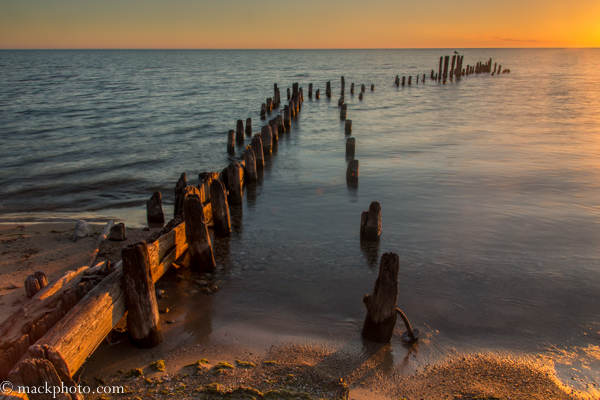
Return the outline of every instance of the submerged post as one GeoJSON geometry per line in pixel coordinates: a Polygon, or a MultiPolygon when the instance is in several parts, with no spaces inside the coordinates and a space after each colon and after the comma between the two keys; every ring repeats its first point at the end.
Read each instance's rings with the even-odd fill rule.
{"type": "Polygon", "coordinates": [[[377,201],[375,201],[370,204],[369,210],[362,213],[361,217],[360,240],[378,241],[381,233],[382,220],[381,213],[381,204],[377,201]]]}
{"type": "Polygon", "coordinates": [[[383,343],[390,342],[392,337],[397,318],[396,305],[398,298],[399,286],[398,282],[399,262],[399,256],[395,253],[389,252],[383,254],[381,258],[378,277],[376,281],[372,295],[365,295],[363,300],[367,309],[367,314],[363,325],[362,334],[363,338],[372,342],[383,343]]]}

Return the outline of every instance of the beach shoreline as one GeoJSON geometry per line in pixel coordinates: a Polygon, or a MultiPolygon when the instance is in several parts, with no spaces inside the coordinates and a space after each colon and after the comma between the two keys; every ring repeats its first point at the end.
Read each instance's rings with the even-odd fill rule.
{"type": "MultiPolygon", "coordinates": [[[[350,345],[345,339],[302,343],[294,339],[280,340],[268,332],[246,332],[256,341],[241,343],[232,338],[219,343],[216,338],[232,331],[230,326],[220,330],[216,327],[199,343],[181,341],[176,335],[165,335],[165,343],[154,349],[142,350],[134,348],[124,335],[107,340],[92,355],[83,369],[82,380],[88,384],[102,382],[129,386],[131,399],[148,395],[158,399],[174,391],[185,397],[204,396],[250,396],[252,392],[236,388],[254,388],[260,394],[304,393],[316,398],[343,398],[347,392],[352,399],[381,398],[431,399],[452,398],[464,399],[483,398],[555,399],[597,398],[598,390],[593,384],[588,385],[588,391],[575,390],[558,380],[550,358],[539,356],[505,354],[484,349],[476,353],[453,353],[434,362],[430,360],[418,366],[410,360],[418,358],[418,352],[408,351],[402,359],[395,361],[390,345],[370,345],[356,339],[350,345]],[[151,364],[165,359],[166,371],[155,371],[151,364]],[[131,378],[129,371],[141,368],[144,376],[131,378]],[[235,368],[217,368],[223,361],[235,368]]],[[[0,225],[0,252],[3,256],[0,265],[0,318],[4,320],[28,301],[22,286],[27,275],[42,269],[51,281],[67,271],[81,267],[93,249],[96,237],[86,237],[74,243],[72,239],[75,221],[55,223],[17,223],[0,225]]],[[[126,229],[128,239],[124,242],[103,241],[97,261],[110,260],[113,264],[120,259],[120,250],[124,245],[146,239],[156,228],[151,229],[139,227],[126,229]]],[[[175,281],[182,279],[179,272],[171,272],[165,279],[175,281]]],[[[173,325],[163,322],[174,314],[161,315],[166,333],[173,325]]],[[[92,224],[96,236],[102,231],[103,224],[92,224]]],[[[400,341],[396,333],[392,341],[400,341]]]]}

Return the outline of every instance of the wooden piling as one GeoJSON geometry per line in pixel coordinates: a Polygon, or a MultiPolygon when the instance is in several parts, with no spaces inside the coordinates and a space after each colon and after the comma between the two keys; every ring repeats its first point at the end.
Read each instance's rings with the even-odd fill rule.
{"type": "Polygon", "coordinates": [[[260,119],[264,120],[266,117],[267,108],[265,103],[262,103],[261,106],[260,115],[260,119]]]}
{"type": "Polygon", "coordinates": [[[361,240],[376,241],[378,240],[381,232],[381,205],[377,200],[371,203],[368,211],[364,211],[361,216],[361,223],[360,236],[361,240]]]}
{"type": "Polygon", "coordinates": [[[396,75],[394,82],[395,85],[398,86],[399,86],[400,80],[398,75],[396,75]]]}
{"type": "Polygon", "coordinates": [[[251,148],[253,152],[255,157],[256,167],[257,169],[262,168],[260,169],[264,168],[264,154],[263,149],[262,140],[260,136],[254,136],[251,141],[251,148]]]}
{"type": "Polygon", "coordinates": [[[244,182],[254,182],[257,180],[256,159],[254,152],[250,144],[244,151],[244,182]]]}
{"type": "Polygon", "coordinates": [[[269,125],[270,125],[271,128],[272,138],[273,143],[278,142],[278,138],[279,128],[277,118],[275,118],[271,120],[269,125]]]}
{"type": "Polygon", "coordinates": [[[354,157],[355,155],[355,138],[351,137],[347,139],[346,144],[346,157],[354,157]]]}
{"type": "Polygon", "coordinates": [[[345,93],[345,81],[344,76],[341,76],[341,95],[343,96],[345,93]]]}
{"type": "Polygon", "coordinates": [[[364,93],[366,89],[365,90],[365,85],[363,84],[361,84],[361,92],[364,93]]]}
{"type": "Polygon", "coordinates": [[[272,98],[267,98],[266,101],[266,109],[268,113],[271,113],[273,106],[272,98]]]}
{"type": "Polygon", "coordinates": [[[146,242],[142,241],[122,248],[123,274],[123,279],[125,291],[125,301],[127,309],[127,327],[130,340],[136,347],[145,348],[152,348],[158,346],[163,340],[162,335],[154,282],[152,278],[148,248],[146,242]]]}
{"type": "Polygon", "coordinates": [[[443,57],[444,56],[440,57],[439,65],[438,78],[438,82],[441,79],[442,73],[443,57]]]}
{"type": "MultiPolygon", "coordinates": [[[[228,236],[231,231],[231,226],[228,202],[225,188],[222,182],[218,180],[213,180],[210,185],[210,198],[213,220],[214,231],[222,236],[228,236]]],[[[251,149],[245,151],[251,154],[252,154],[251,161],[254,162],[253,153],[251,149]]],[[[256,177],[256,168],[254,163],[254,177],[256,177]]],[[[247,167],[245,171],[249,171],[247,167]]],[[[246,161],[246,167],[248,164],[246,161]]]]}
{"type": "Polygon", "coordinates": [[[236,133],[236,140],[239,142],[243,142],[244,140],[244,129],[243,120],[237,120],[236,133]]]}
{"type": "Polygon", "coordinates": [[[162,207],[162,200],[160,191],[156,191],[147,202],[147,222],[150,224],[162,224],[165,222],[164,215],[162,207]]]}
{"type": "Polygon", "coordinates": [[[331,98],[331,84],[329,80],[326,84],[326,96],[329,98],[331,98]]]}
{"type": "Polygon", "coordinates": [[[423,74],[422,81],[422,83],[425,83],[425,74],[423,74]]]}
{"type": "Polygon", "coordinates": [[[247,118],[246,121],[245,131],[246,135],[252,136],[252,120],[251,118],[247,118]]]}
{"type": "Polygon", "coordinates": [[[359,93],[359,100],[362,101],[363,99],[363,93],[361,93],[363,92],[359,93]]]}
{"type": "Polygon", "coordinates": [[[343,104],[341,107],[340,114],[340,120],[346,120],[347,116],[347,104],[343,104]]]}
{"type": "Polygon", "coordinates": [[[235,149],[235,139],[236,135],[234,130],[229,130],[228,132],[227,151],[229,153],[234,153],[235,149]]]}
{"type": "Polygon", "coordinates": [[[284,120],[283,115],[278,115],[277,118],[278,132],[281,133],[287,132],[286,131],[286,129],[284,120]]]}
{"type": "Polygon", "coordinates": [[[176,184],[175,190],[175,194],[174,215],[176,217],[182,213],[182,209],[183,199],[187,182],[186,174],[187,173],[183,172],[180,177],[176,184]]]}
{"type": "Polygon", "coordinates": [[[351,183],[354,183],[358,182],[359,174],[359,161],[357,160],[350,160],[348,164],[346,175],[346,180],[351,183]]]}
{"type": "Polygon", "coordinates": [[[350,92],[352,94],[354,94],[354,83],[351,83],[350,92]]]}
{"type": "Polygon", "coordinates": [[[408,85],[411,85],[412,83],[412,76],[409,76],[408,79],[408,85]]]}
{"type": "Polygon", "coordinates": [[[315,98],[318,99],[320,98],[320,89],[317,89],[315,93],[315,98]]]}
{"type": "Polygon", "coordinates": [[[261,134],[260,134],[262,142],[264,155],[265,154],[271,154],[273,141],[272,136],[271,127],[267,125],[266,125],[261,128],[261,134]]]}
{"type": "Polygon", "coordinates": [[[445,83],[448,77],[449,58],[449,57],[450,56],[445,56],[444,59],[443,79],[443,80],[445,83]]]}
{"type": "Polygon", "coordinates": [[[363,325],[362,336],[367,340],[378,343],[386,343],[391,341],[397,317],[396,306],[398,298],[399,286],[398,282],[399,258],[397,254],[389,252],[383,254],[381,258],[378,277],[376,281],[372,295],[365,295],[363,300],[367,309],[367,314],[363,325]]]}
{"type": "Polygon", "coordinates": [[[233,162],[228,165],[227,172],[228,204],[235,205],[241,204],[243,200],[242,187],[243,172],[242,168],[240,164],[236,162],[233,162]]]}
{"type": "Polygon", "coordinates": [[[291,99],[291,95],[290,88],[287,88],[287,100],[290,100],[291,99]]]}
{"type": "Polygon", "coordinates": [[[345,99],[344,96],[341,96],[339,100],[338,101],[338,107],[340,107],[345,103],[345,99]]]}
{"type": "Polygon", "coordinates": [[[313,88],[313,84],[311,83],[309,83],[308,90],[308,95],[309,99],[312,99],[313,88]]]}
{"type": "Polygon", "coordinates": [[[371,91],[374,91],[375,89],[375,88],[374,84],[371,84],[371,91]]]}
{"type": "Polygon", "coordinates": [[[347,134],[351,134],[352,130],[352,120],[346,119],[345,124],[345,133],[347,134]]]}
{"type": "Polygon", "coordinates": [[[454,71],[456,60],[456,55],[453,55],[452,58],[451,67],[449,75],[450,79],[452,80],[454,76],[454,71]]]}
{"type": "Polygon", "coordinates": [[[293,97],[292,99],[289,100],[288,106],[290,114],[290,118],[292,119],[296,117],[296,109],[293,97]]]}
{"type": "Polygon", "coordinates": [[[284,108],[284,124],[286,128],[289,128],[291,124],[291,110],[289,105],[285,105],[284,108]]]}
{"type": "Polygon", "coordinates": [[[404,75],[402,78],[402,86],[405,86],[406,82],[406,78],[404,75]]]}
{"type": "MultiPolygon", "coordinates": [[[[193,194],[186,197],[184,201],[184,210],[185,232],[192,269],[202,272],[210,272],[214,271],[216,264],[214,259],[212,246],[208,232],[202,204],[199,195],[193,194]]],[[[227,179],[231,180],[231,176],[227,179]]]]}

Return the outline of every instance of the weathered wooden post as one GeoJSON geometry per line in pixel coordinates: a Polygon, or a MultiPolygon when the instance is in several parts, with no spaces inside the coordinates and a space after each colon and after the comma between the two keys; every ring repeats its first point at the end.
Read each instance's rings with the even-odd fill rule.
{"type": "Polygon", "coordinates": [[[175,217],[181,214],[183,209],[182,208],[183,200],[185,192],[185,188],[187,187],[187,181],[186,174],[187,173],[183,172],[180,177],[176,184],[175,190],[175,194],[174,215],[175,217]]]}
{"type": "Polygon", "coordinates": [[[371,84],[371,91],[374,91],[375,89],[375,88],[374,84],[371,84]]]}
{"type": "Polygon", "coordinates": [[[270,124],[271,129],[272,137],[273,144],[274,143],[278,141],[278,133],[279,131],[278,122],[277,118],[275,118],[271,120],[269,126],[270,124]]]}
{"type": "Polygon", "coordinates": [[[355,138],[351,137],[347,139],[346,144],[346,157],[354,157],[355,155],[355,138]]]}
{"type": "Polygon", "coordinates": [[[399,86],[400,82],[399,76],[397,74],[394,81],[394,84],[397,86],[399,86]]]}
{"type": "Polygon", "coordinates": [[[345,124],[345,133],[347,134],[351,134],[352,130],[352,120],[346,119],[345,124]]]}
{"type": "Polygon", "coordinates": [[[499,65],[498,70],[501,71],[501,65],[499,65]]]}
{"type": "Polygon", "coordinates": [[[243,172],[241,165],[239,163],[235,163],[231,162],[227,169],[227,175],[228,199],[228,203],[232,205],[236,205],[241,204],[243,200],[242,185],[241,178],[242,180],[243,172]]]}
{"type": "Polygon", "coordinates": [[[289,104],[288,104],[290,112],[291,118],[295,118],[296,116],[296,108],[294,98],[293,98],[289,100],[289,104]]]}
{"type": "Polygon", "coordinates": [[[331,84],[329,80],[326,84],[326,96],[329,98],[331,98],[331,84]]]}
{"type": "Polygon", "coordinates": [[[445,83],[447,79],[448,75],[449,60],[449,56],[445,56],[444,61],[443,81],[445,83]]]}
{"type": "Polygon", "coordinates": [[[361,84],[361,93],[364,93],[365,91],[365,85],[363,84],[361,84]]]}
{"type": "Polygon", "coordinates": [[[272,102],[272,98],[267,98],[266,101],[266,109],[268,113],[271,113],[273,106],[272,102]]]}
{"type": "Polygon", "coordinates": [[[315,97],[316,99],[320,99],[320,89],[317,89],[315,93],[315,97]]]}
{"type": "Polygon", "coordinates": [[[454,73],[454,69],[456,60],[456,55],[453,55],[451,64],[450,75],[450,80],[453,80],[454,73]]]}
{"type": "Polygon", "coordinates": [[[122,241],[126,240],[126,229],[125,225],[122,221],[121,223],[114,224],[110,229],[110,233],[107,237],[108,240],[115,241],[122,241]]]}
{"type": "Polygon", "coordinates": [[[234,153],[235,149],[235,131],[233,130],[229,130],[228,132],[227,151],[229,154],[234,153]]]}
{"type": "Polygon", "coordinates": [[[363,92],[359,93],[359,100],[362,101],[363,99],[363,93],[361,93],[363,92]]]}
{"type": "Polygon", "coordinates": [[[284,120],[283,115],[281,115],[281,114],[277,116],[277,121],[278,131],[279,133],[283,133],[286,132],[286,129],[284,120]]]}
{"type": "Polygon", "coordinates": [[[301,86],[299,89],[299,98],[301,104],[304,100],[303,92],[303,88],[301,86]]]}
{"type": "Polygon", "coordinates": [[[386,343],[391,341],[397,317],[396,306],[398,298],[399,286],[398,282],[399,262],[399,256],[395,253],[389,252],[383,254],[381,258],[378,278],[377,278],[372,295],[365,295],[363,300],[367,309],[367,314],[363,325],[362,336],[367,340],[378,343],[386,343]]]}
{"type": "Polygon", "coordinates": [[[290,88],[287,88],[287,100],[290,100],[291,99],[291,95],[290,88]]]}
{"type": "Polygon", "coordinates": [[[262,168],[264,168],[264,156],[263,149],[262,140],[260,136],[254,136],[251,141],[251,148],[254,154],[257,169],[262,168]]]}
{"type": "Polygon", "coordinates": [[[313,84],[311,83],[309,83],[308,90],[308,96],[311,100],[312,97],[313,89],[313,84]]]}
{"type": "Polygon", "coordinates": [[[404,86],[405,86],[406,82],[406,77],[404,76],[402,77],[402,81],[401,85],[404,86]]]}
{"type": "Polygon", "coordinates": [[[341,96],[339,100],[338,101],[338,107],[340,107],[345,103],[345,99],[344,96],[341,96]]]}
{"type": "Polygon", "coordinates": [[[256,159],[254,152],[251,145],[245,149],[244,156],[244,182],[254,182],[257,180],[256,159]]]}
{"type": "Polygon", "coordinates": [[[246,124],[245,131],[246,135],[252,135],[252,120],[251,118],[247,118],[246,120],[246,124]]]}
{"type": "Polygon", "coordinates": [[[430,79],[433,80],[434,78],[434,71],[432,68],[430,75],[430,79]]]}
{"type": "Polygon", "coordinates": [[[260,119],[262,120],[266,119],[266,111],[267,113],[266,105],[267,104],[263,103],[261,105],[260,115],[260,119]]]}
{"type": "Polygon", "coordinates": [[[260,134],[262,142],[264,155],[265,154],[271,154],[272,148],[272,143],[273,141],[272,136],[271,127],[267,125],[266,125],[261,128],[261,134],[260,134]]]}
{"type": "Polygon", "coordinates": [[[37,279],[34,275],[29,275],[25,280],[24,284],[26,295],[28,298],[32,298],[40,289],[39,281],[37,279]]]}
{"type": "Polygon", "coordinates": [[[345,93],[345,81],[344,76],[341,76],[341,95],[343,96],[345,93]]]}
{"type": "MultiPolygon", "coordinates": [[[[215,232],[223,236],[228,236],[231,231],[231,226],[229,210],[225,188],[222,182],[217,179],[211,182],[210,187],[210,200],[212,212],[214,228],[215,232]]],[[[251,149],[246,152],[252,153],[251,149]]],[[[254,161],[253,157],[251,161],[254,161]]],[[[256,170],[254,172],[256,175],[256,170]]]]}
{"type": "Polygon", "coordinates": [[[291,124],[291,111],[289,105],[285,105],[284,108],[284,126],[287,128],[289,128],[291,124]]]}
{"type": "Polygon", "coordinates": [[[164,215],[162,207],[162,200],[160,191],[155,191],[149,201],[147,203],[147,222],[150,224],[162,224],[165,222],[164,215]]]}
{"type": "Polygon", "coordinates": [[[442,73],[443,55],[442,57],[440,57],[439,65],[438,80],[439,81],[441,79],[442,73]]]}
{"type": "Polygon", "coordinates": [[[237,120],[236,133],[236,140],[239,142],[243,142],[244,140],[244,131],[243,120],[237,120]]]}
{"type": "MultiPolygon", "coordinates": [[[[127,310],[127,325],[130,341],[136,346],[142,348],[150,348],[158,346],[163,341],[154,282],[151,275],[151,269],[148,248],[145,240],[122,248],[123,279],[125,290],[125,299],[127,310]]],[[[203,216],[202,207],[200,203],[200,211],[203,216]]]]}
{"type": "Polygon", "coordinates": [[[346,120],[347,116],[347,104],[345,103],[341,106],[340,115],[340,120],[346,120]]]}
{"type": "Polygon", "coordinates": [[[347,182],[354,183],[358,182],[359,174],[359,161],[357,160],[353,160],[349,161],[346,174],[346,178],[347,182]]]}
{"type": "Polygon", "coordinates": [[[408,85],[411,85],[412,83],[412,76],[409,76],[408,79],[408,85]]]}
{"type": "Polygon", "coordinates": [[[350,92],[352,94],[354,94],[354,83],[351,83],[350,92]]]}
{"type": "Polygon", "coordinates": [[[191,261],[191,266],[194,270],[202,272],[213,272],[216,265],[214,258],[212,247],[206,224],[203,207],[200,198],[197,194],[191,194],[186,197],[183,204],[183,210],[185,225],[185,233],[191,261]]]}
{"type": "Polygon", "coordinates": [[[361,240],[375,241],[379,240],[381,232],[381,205],[377,200],[371,203],[368,211],[364,211],[361,216],[361,223],[360,236],[361,240]]]}

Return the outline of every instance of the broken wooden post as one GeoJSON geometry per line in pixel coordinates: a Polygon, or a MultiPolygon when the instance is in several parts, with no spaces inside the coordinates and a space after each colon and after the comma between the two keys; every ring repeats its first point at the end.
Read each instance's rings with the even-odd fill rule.
{"type": "Polygon", "coordinates": [[[261,128],[261,132],[260,136],[262,141],[263,150],[264,154],[271,154],[272,148],[272,141],[273,143],[271,128],[269,125],[266,125],[261,128]]]}
{"type": "Polygon", "coordinates": [[[412,83],[412,76],[409,76],[408,79],[408,85],[411,85],[412,83]]]}
{"type": "Polygon", "coordinates": [[[246,148],[244,155],[244,182],[254,182],[257,180],[256,159],[254,152],[252,149],[251,145],[246,148]]]}
{"type": "Polygon", "coordinates": [[[162,200],[160,191],[155,191],[149,201],[147,203],[147,222],[150,224],[162,224],[165,222],[163,209],[162,208],[162,200]]]}
{"type": "Polygon", "coordinates": [[[442,73],[443,57],[444,56],[440,57],[439,66],[438,76],[438,80],[441,79],[442,73]]]}
{"type": "Polygon", "coordinates": [[[367,309],[367,314],[363,325],[362,334],[363,338],[370,341],[380,343],[385,343],[391,341],[397,317],[396,310],[396,304],[398,299],[399,283],[398,285],[399,258],[396,253],[389,252],[383,254],[381,258],[378,278],[377,278],[372,295],[365,295],[363,300],[367,309]]]}
{"type": "Polygon", "coordinates": [[[107,238],[108,240],[115,241],[122,241],[126,240],[126,229],[125,225],[122,221],[121,223],[115,224],[110,228],[110,232],[107,238]]]}
{"type": "Polygon", "coordinates": [[[230,163],[227,169],[228,171],[227,175],[228,177],[227,183],[228,193],[228,203],[232,205],[237,205],[242,203],[243,197],[242,188],[242,184],[241,180],[243,175],[243,172],[240,163],[230,163]]]}
{"type": "Polygon", "coordinates": [[[363,84],[361,84],[361,92],[364,93],[365,91],[365,85],[363,84]]]}
{"type": "Polygon", "coordinates": [[[357,160],[353,160],[349,161],[346,174],[346,178],[347,182],[354,183],[358,182],[359,174],[359,161],[357,160]]]}
{"type": "Polygon", "coordinates": [[[456,55],[453,55],[451,63],[451,66],[449,74],[450,80],[453,80],[455,64],[456,60],[456,55]]]}
{"type": "Polygon", "coordinates": [[[260,115],[260,119],[264,120],[266,117],[267,108],[265,103],[262,103],[261,106],[260,115]]]}
{"type": "Polygon", "coordinates": [[[331,84],[329,80],[326,84],[326,96],[329,98],[331,98],[331,84]]]}
{"type": "Polygon", "coordinates": [[[379,239],[381,232],[382,219],[381,216],[381,205],[377,200],[371,203],[368,211],[364,211],[361,216],[361,221],[360,236],[361,240],[376,241],[379,239]]]}
{"type": "Polygon", "coordinates": [[[445,56],[444,59],[444,63],[443,78],[443,82],[445,83],[447,79],[448,75],[449,60],[449,56],[445,56]]]}
{"type": "Polygon", "coordinates": [[[253,152],[255,157],[256,165],[257,169],[265,167],[264,166],[264,156],[263,149],[262,140],[260,136],[254,136],[251,141],[251,148],[253,152]]]}
{"type": "Polygon", "coordinates": [[[186,238],[191,261],[191,265],[194,270],[205,272],[212,272],[216,266],[206,224],[203,207],[199,195],[193,194],[186,197],[183,204],[184,211],[185,231],[186,238]]]}
{"type": "Polygon", "coordinates": [[[163,341],[154,282],[152,278],[148,248],[145,240],[125,247],[122,251],[123,271],[123,279],[125,291],[125,299],[127,310],[127,325],[130,341],[136,346],[142,348],[150,348],[158,346],[163,341]]]}
{"type": "Polygon", "coordinates": [[[277,121],[278,131],[279,133],[283,133],[286,132],[286,129],[284,120],[283,115],[281,115],[281,114],[277,116],[277,121]]]}
{"type": "Polygon", "coordinates": [[[345,93],[345,81],[344,76],[341,76],[341,95],[343,96],[345,93]]]}
{"type": "Polygon", "coordinates": [[[345,124],[345,133],[347,134],[351,134],[352,130],[352,120],[346,119],[345,124]]]}
{"type": "Polygon", "coordinates": [[[27,298],[32,298],[40,289],[39,281],[37,279],[34,275],[28,275],[24,282],[24,286],[27,298]]]}
{"type": "Polygon", "coordinates": [[[340,115],[340,120],[346,120],[347,116],[347,104],[345,103],[341,106],[340,115]]]}
{"type": "Polygon", "coordinates": [[[359,93],[359,100],[361,100],[362,102],[363,98],[363,93],[361,93],[363,92],[359,93]]]}
{"type": "Polygon", "coordinates": [[[182,207],[184,194],[187,183],[186,173],[184,171],[180,177],[176,184],[175,190],[175,194],[174,215],[176,217],[182,213],[182,207]]]}
{"type": "MultiPolygon", "coordinates": [[[[231,231],[231,226],[229,210],[225,188],[222,182],[218,180],[213,180],[210,185],[210,199],[212,211],[214,228],[215,232],[223,236],[228,236],[231,231]]],[[[246,152],[252,153],[251,149],[246,152]]]]}
{"type": "Polygon", "coordinates": [[[355,138],[351,137],[347,139],[346,144],[346,157],[354,157],[355,155],[355,138]]]}
{"type": "Polygon", "coordinates": [[[374,84],[371,84],[371,91],[374,91],[375,89],[375,88],[374,84]]]}
{"type": "Polygon", "coordinates": [[[252,120],[251,118],[247,118],[246,121],[245,131],[246,135],[252,135],[252,120]]]}
{"type": "Polygon", "coordinates": [[[243,120],[237,120],[236,131],[235,129],[236,135],[236,140],[239,142],[243,142],[244,140],[244,131],[243,120]]]}
{"type": "Polygon", "coordinates": [[[350,93],[353,94],[354,94],[354,83],[351,83],[350,89],[350,93]]]}
{"type": "Polygon", "coordinates": [[[315,97],[316,99],[320,99],[320,89],[317,89],[315,93],[315,97]]]}
{"type": "Polygon", "coordinates": [[[285,105],[284,108],[284,125],[288,128],[290,127],[291,123],[291,110],[289,105],[285,105]]]}
{"type": "Polygon", "coordinates": [[[313,84],[311,83],[309,83],[308,90],[308,97],[311,98],[312,98],[313,86],[313,84]]]}
{"type": "Polygon", "coordinates": [[[233,130],[229,130],[228,132],[227,151],[229,153],[234,153],[235,147],[235,131],[233,130]]]}
{"type": "Polygon", "coordinates": [[[406,78],[404,75],[402,78],[402,86],[405,86],[406,82],[406,78]]]}
{"type": "Polygon", "coordinates": [[[344,96],[343,97],[342,95],[338,101],[338,107],[341,107],[345,102],[344,96]]]}

